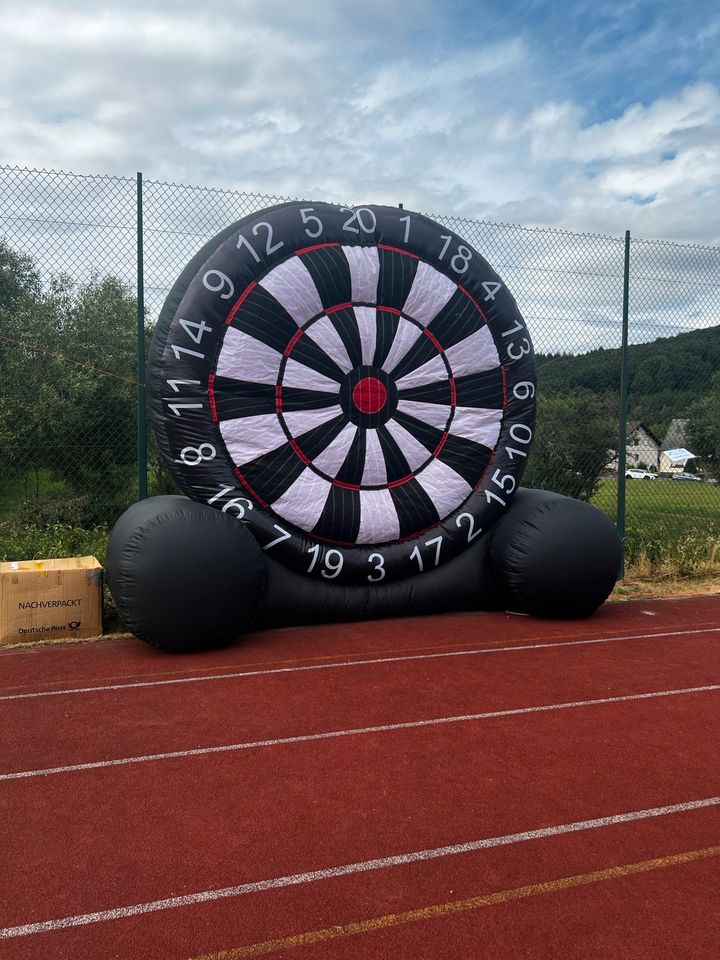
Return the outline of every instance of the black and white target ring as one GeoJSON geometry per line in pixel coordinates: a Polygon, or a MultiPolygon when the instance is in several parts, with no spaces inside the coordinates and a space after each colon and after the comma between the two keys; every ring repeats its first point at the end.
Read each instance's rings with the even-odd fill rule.
{"type": "Polygon", "coordinates": [[[191,498],[213,505],[248,524],[264,551],[291,569],[332,583],[381,583],[425,572],[456,556],[492,525],[510,503],[526,463],[534,430],[535,378],[532,344],[513,297],[486,261],[460,237],[428,218],[396,208],[291,203],[267,209],[231,226],[207,244],[181,274],[161,313],[150,356],[148,389],[158,445],[176,481],[191,498]]]}

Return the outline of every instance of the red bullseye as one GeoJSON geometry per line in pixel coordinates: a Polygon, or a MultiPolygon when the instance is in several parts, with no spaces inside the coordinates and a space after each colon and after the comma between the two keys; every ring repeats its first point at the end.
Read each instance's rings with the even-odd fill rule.
{"type": "Polygon", "coordinates": [[[368,414],[373,414],[378,412],[387,403],[387,390],[381,381],[374,377],[366,377],[359,381],[354,388],[352,394],[352,400],[358,410],[363,413],[368,414]]]}

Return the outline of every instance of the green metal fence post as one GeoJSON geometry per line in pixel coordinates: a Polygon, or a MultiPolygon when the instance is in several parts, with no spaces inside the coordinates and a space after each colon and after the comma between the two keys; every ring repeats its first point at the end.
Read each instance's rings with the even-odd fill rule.
{"type": "Polygon", "coordinates": [[[617,528],[623,543],[623,548],[620,572],[620,579],[624,579],[625,571],[626,502],[626,460],[628,401],[628,373],[627,362],[629,315],[630,240],[630,231],[626,229],[624,249],[624,271],[622,321],[621,365],[620,370],[620,418],[618,464],[617,513],[617,528]]]}
{"type": "Polygon", "coordinates": [[[147,498],[147,434],[145,376],[145,317],[144,294],[144,259],[143,236],[143,185],[142,172],[137,172],[137,343],[137,393],[138,407],[137,440],[138,475],[138,499],[147,498]]]}

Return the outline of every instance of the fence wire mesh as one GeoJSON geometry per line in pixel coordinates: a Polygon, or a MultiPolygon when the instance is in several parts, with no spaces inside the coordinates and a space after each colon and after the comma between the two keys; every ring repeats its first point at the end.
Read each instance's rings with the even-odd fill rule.
{"type": "MultiPolygon", "coordinates": [[[[539,389],[538,428],[524,483],[590,500],[617,520],[618,485],[626,482],[628,560],[687,573],[713,563],[720,546],[720,410],[720,249],[642,240],[631,241],[628,370],[627,482],[618,473],[624,244],[622,238],[507,225],[434,215],[434,219],[461,235],[491,263],[512,291],[527,322],[537,353],[539,389]]],[[[138,496],[137,349],[137,186],[135,178],[88,176],[0,167],[0,372],[3,382],[0,406],[0,557],[14,558],[93,550],[101,554],[107,533],[120,511],[138,496]]],[[[144,309],[148,334],[176,277],[201,246],[229,223],[288,198],[151,181],[142,184],[144,252],[144,309]]],[[[169,489],[150,440],[149,493],[169,489]]]]}

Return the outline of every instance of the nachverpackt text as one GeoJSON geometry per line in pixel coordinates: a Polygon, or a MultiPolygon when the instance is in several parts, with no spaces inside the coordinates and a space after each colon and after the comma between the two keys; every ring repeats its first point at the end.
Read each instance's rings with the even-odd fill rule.
{"type": "Polygon", "coordinates": [[[30,601],[19,602],[18,609],[38,609],[64,607],[69,607],[80,606],[82,600],[78,599],[71,599],[69,600],[52,600],[30,601]]]}

